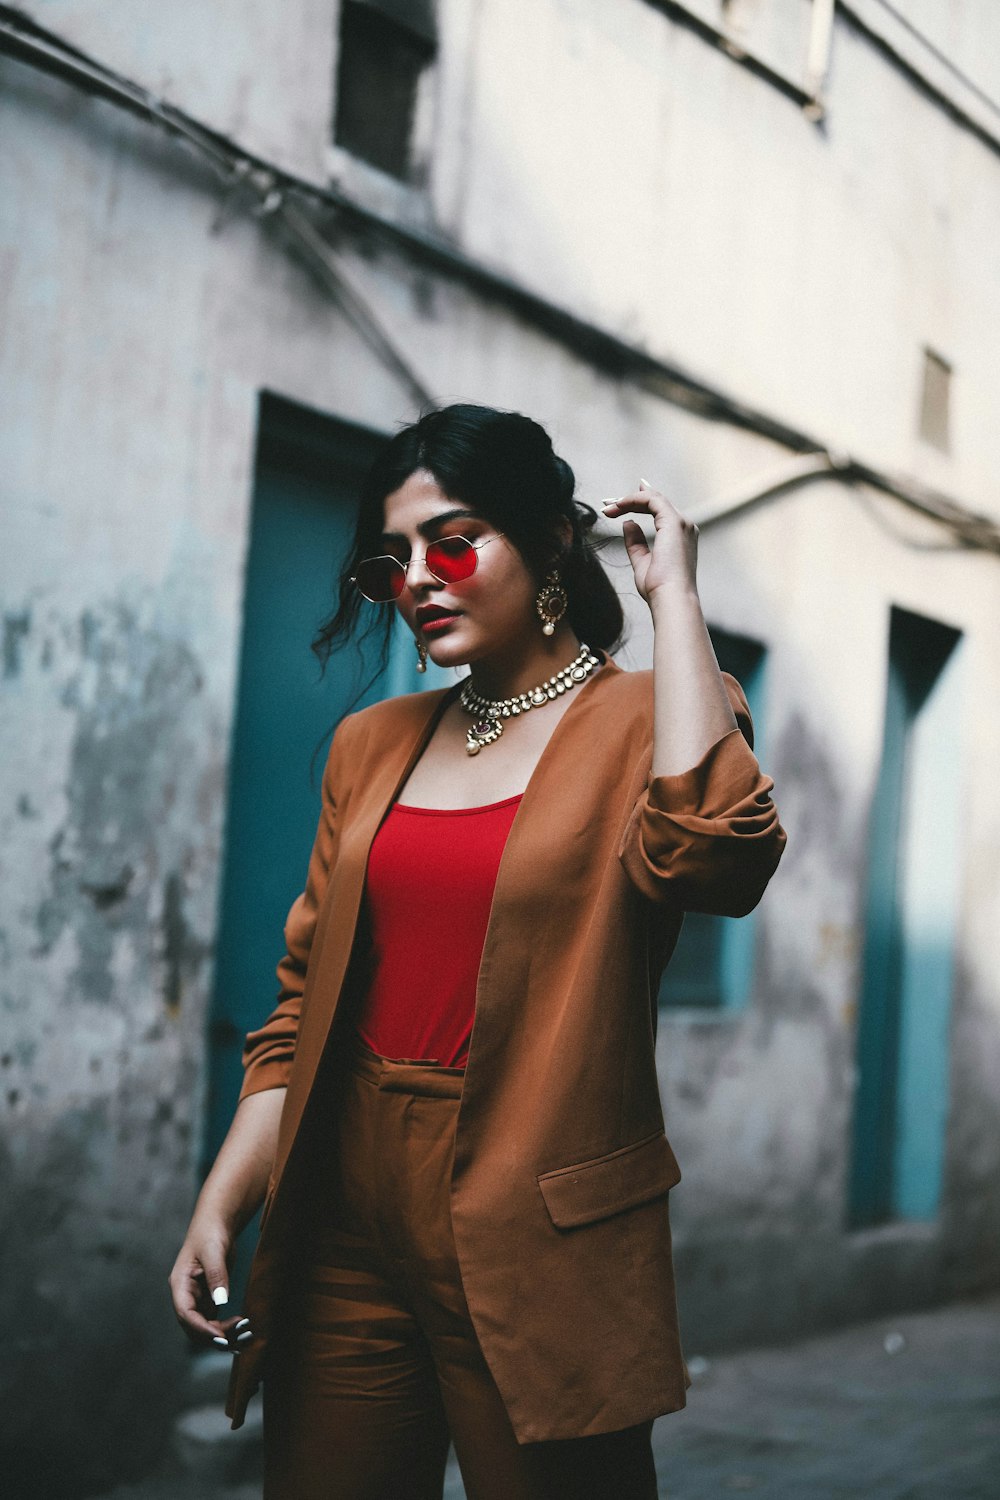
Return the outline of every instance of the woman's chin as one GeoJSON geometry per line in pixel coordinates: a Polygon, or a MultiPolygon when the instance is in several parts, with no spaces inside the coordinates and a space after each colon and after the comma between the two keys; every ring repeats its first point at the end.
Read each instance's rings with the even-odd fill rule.
{"type": "Polygon", "coordinates": [[[461,643],[444,640],[427,644],[428,659],[436,666],[443,668],[461,667],[467,665],[470,658],[468,647],[463,649],[461,643]]]}

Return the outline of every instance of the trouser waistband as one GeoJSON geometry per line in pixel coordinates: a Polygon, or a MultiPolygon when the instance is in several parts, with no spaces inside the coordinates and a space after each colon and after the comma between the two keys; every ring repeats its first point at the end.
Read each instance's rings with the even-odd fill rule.
{"type": "Polygon", "coordinates": [[[353,1073],[383,1091],[411,1094],[426,1098],[459,1099],[462,1093],[465,1074],[465,1068],[445,1067],[430,1059],[392,1059],[383,1057],[372,1050],[357,1036],[351,1046],[350,1068],[353,1073]]]}

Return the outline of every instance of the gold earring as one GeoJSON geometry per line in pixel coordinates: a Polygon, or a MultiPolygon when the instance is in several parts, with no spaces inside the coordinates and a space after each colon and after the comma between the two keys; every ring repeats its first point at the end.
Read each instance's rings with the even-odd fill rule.
{"type": "Polygon", "coordinates": [[[554,567],[547,576],[535,600],[536,609],[542,621],[542,632],[549,637],[554,634],[556,624],[565,613],[568,605],[568,596],[562,584],[558,570],[554,567]]]}
{"type": "Polygon", "coordinates": [[[418,673],[425,673],[428,654],[427,649],[423,642],[417,640],[415,642],[418,659],[416,669],[418,673]]]}

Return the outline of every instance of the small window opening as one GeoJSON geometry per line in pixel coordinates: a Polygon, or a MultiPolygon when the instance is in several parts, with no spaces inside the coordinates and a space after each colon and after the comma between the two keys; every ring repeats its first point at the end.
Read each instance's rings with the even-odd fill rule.
{"type": "Polygon", "coordinates": [[[335,144],[393,177],[405,181],[411,177],[413,128],[420,77],[433,59],[436,47],[431,0],[342,0],[334,134],[335,144]]]}
{"type": "Polygon", "coordinates": [[[923,439],[947,453],[950,445],[949,422],[950,391],[952,367],[942,356],[929,348],[925,348],[919,424],[919,433],[923,439]]]}

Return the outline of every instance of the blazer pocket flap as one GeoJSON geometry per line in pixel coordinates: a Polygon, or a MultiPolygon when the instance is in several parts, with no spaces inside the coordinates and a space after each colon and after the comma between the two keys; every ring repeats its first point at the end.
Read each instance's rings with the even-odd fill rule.
{"type": "Polygon", "coordinates": [[[661,1196],[681,1180],[680,1168],[663,1130],[636,1143],[591,1160],[540,1174],[537,1180],[553,1224],[559,1228],[570,1228],[603,1219],[661,1196]]]}

